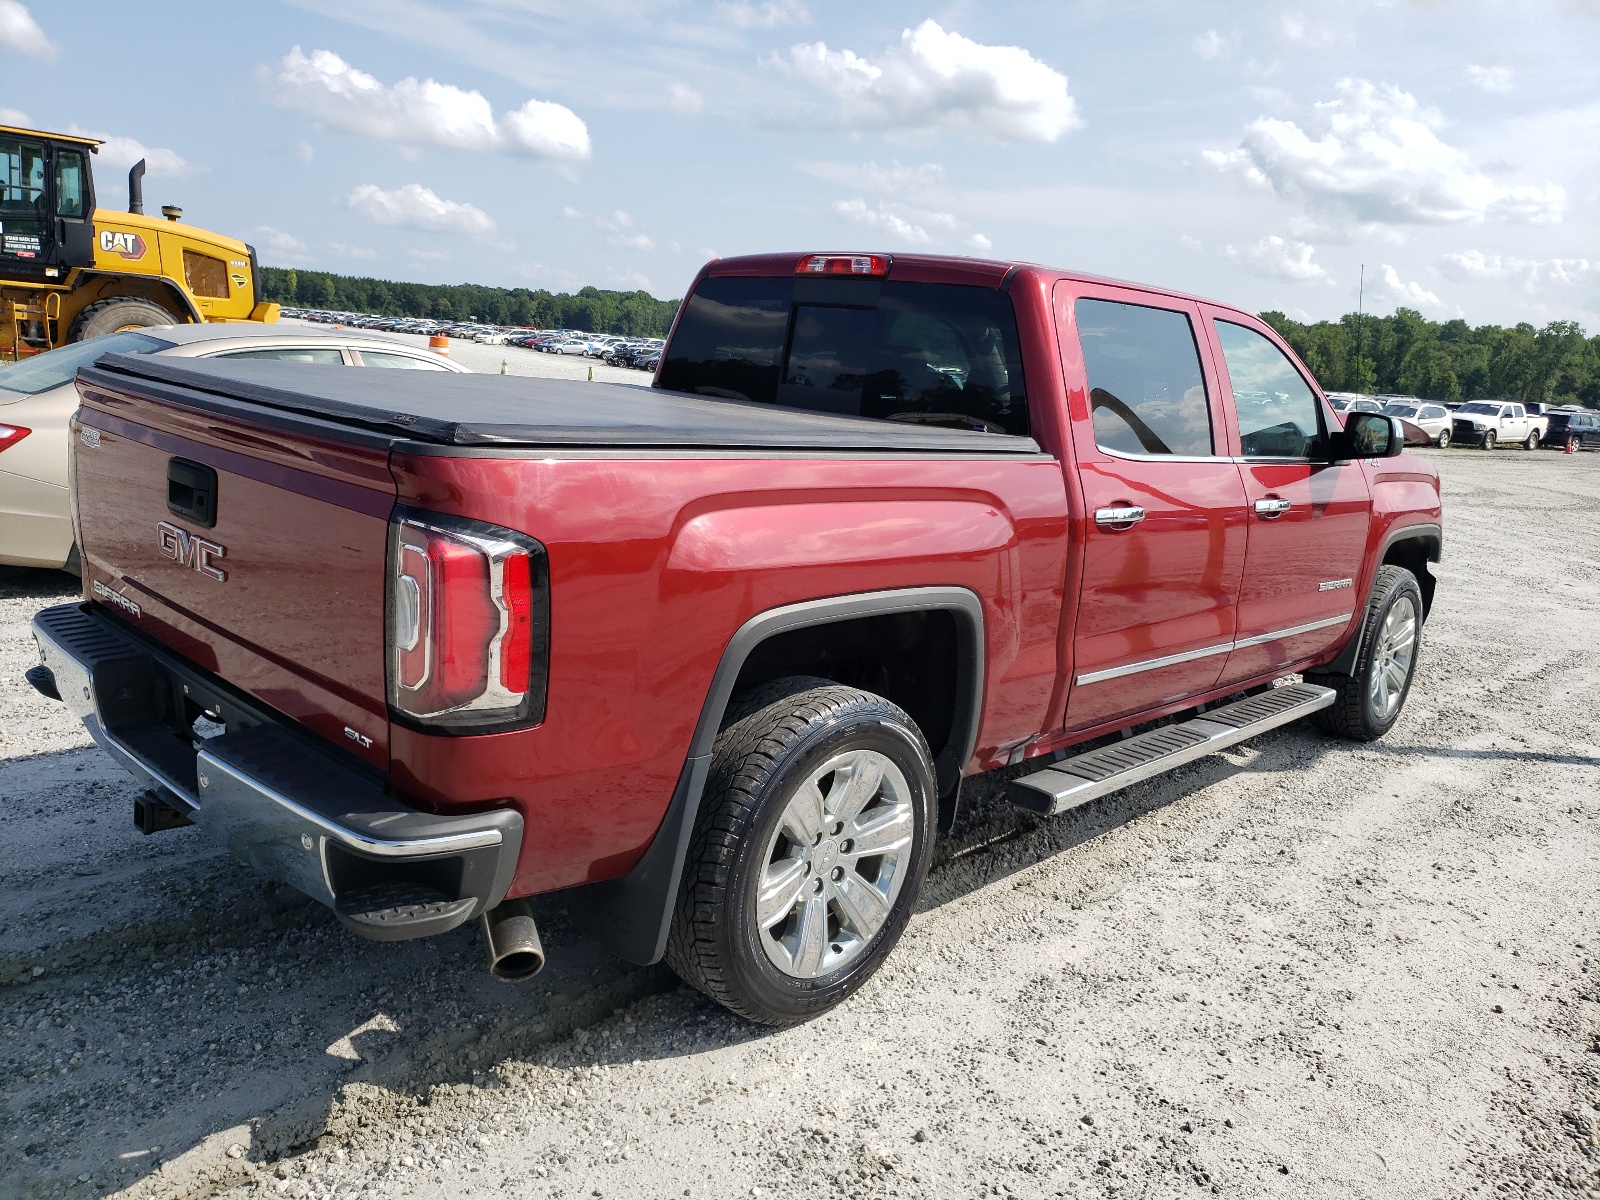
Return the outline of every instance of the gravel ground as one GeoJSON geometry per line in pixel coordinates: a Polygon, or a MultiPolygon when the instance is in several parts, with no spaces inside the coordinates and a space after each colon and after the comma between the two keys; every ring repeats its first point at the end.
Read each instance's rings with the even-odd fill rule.
{"type": "Polygon", "coordinates": [[[1003,779],[980,780],[903,942],[885,969],[846,1006],[805,1027],[775,1033],[742,1025],[659,969],[628,968],[569,931],[558,899],[541,910],[552,967],[521,988],[488,980],[476,931],[394,947],[349,938],[322,909],[213,855],[190,829],[142,839],[128,819],[134,788],[63,714],[23,686],[31,612],[73,594],[72,580],[46,572],[0,572],[0,1067],[0,1196],[14,1195],[916,1197],[1022,1196],[1600,1197],[1600,560],[1600,455],[1435,453],[1447,486],[1447,557],[1411,703],[1384,742],[1356,748],[1293,726],[1050,822],[1013,814],[1000,801],[1003,779]]]}

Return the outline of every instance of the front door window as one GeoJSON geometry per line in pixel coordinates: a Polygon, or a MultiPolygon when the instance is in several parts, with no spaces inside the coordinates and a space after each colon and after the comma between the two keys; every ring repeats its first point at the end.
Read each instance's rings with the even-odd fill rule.
{"type": "Polygon", "coordinates": [[[44,258],[49,232],[49,215],[46,209],[45,186],[45,144],[0,135],[0,257],[25,260],[38,260],[44,258]]]}

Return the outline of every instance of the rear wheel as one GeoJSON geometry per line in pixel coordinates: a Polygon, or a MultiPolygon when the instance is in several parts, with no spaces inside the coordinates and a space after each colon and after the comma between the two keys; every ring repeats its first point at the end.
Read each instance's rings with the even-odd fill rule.
{"type": "Polygon", "coordinates": [[[1338,693],[1334,705],[1315,714],[1314,722],[1326,732],[1364,742],[1380,738],[1394,725],[1406,700],[1415,671],[1420,639],[1423,609],[1421,592],[1414,574],[1402,568],[1384,564],[1377,573],[1362,628],[1363,645],[1354,670],[1350,675],[1308,672],[1305,677],[1307,682],[1332,688],[1338,693]]]}
{"type": "Polygon", "coordinates": [[[687,862],[667,951],[667,961],[684,980],[741,1016],[764,1025],[789,1025],[820,1014],[848,997],[875,972],[900,938],[929,865],[937,795],[931,758],[923,736],[905,712],[880,696],[824,681],[803,680],[798,691],[745,711],[718,739],[687,862]]]}
{"type": "Polygon", "coordinates": [[[1531,432],[1530,433],[1524,443],[1524,448],[1528,451],[1537,451],[1540,447],[1540,436],[1537,431],[1531,432]]]}
{"type": "Polygon", "coordinates": [[[151,301],[132,297],[113,297],[87,306],[74,320],[69,333],[68,342],[77,342],[117,331],[173,324],[176,320],[170,312],[151,301]]]}
{"type": "Polygon", "coordinates": [[[1484,432],[1482,446],[1485,451],[1490,451],[1494,450],[1497,438],[1495,431],[1491,429],[1484,432]]]}

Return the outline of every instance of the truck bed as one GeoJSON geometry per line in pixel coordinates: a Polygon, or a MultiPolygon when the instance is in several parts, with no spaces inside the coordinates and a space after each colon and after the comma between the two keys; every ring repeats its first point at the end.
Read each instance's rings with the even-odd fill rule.
{"type": "Polygon", "coordinates": [[[706,449],[1039,454],[1040,448],[1032,438],[838,415],[618,384],[532,377],[328,367],[271,361],[182,361],[109,354],[79,372],[82,383],[115,391],[135,386],[140,393],[189,407],[257,419],[268,412],[366,432],[369,443],[419,442],[462,447],[600,447],[626,449],[706,449]]]}

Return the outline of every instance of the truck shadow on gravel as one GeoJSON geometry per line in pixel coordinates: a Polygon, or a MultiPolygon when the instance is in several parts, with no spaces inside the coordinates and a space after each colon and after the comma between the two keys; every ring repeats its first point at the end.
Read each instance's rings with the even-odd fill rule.
{"type": "MultiPolygon", "coordinates": [[[[535,907],[551,966],[530,984],[507,985],[488,976],[482,938],[473,926],[401,947],[355,939],[322,906],[207,852],[193,829],[143,839],[129,830],[133,851],[161,850],[149,874],[112,896],[85,877],[77,899],[117,911],[105,927],[5,961],[0,988],[0,1197],[38,1194],[101,1195],[156,1181],[163,1193],[211,1192],[331,1139],[357,1118],[345,1112],[346,1096],[382,1089],[391,1108],[429,1104],[446,1089],[494,1086],[503,1067],[538,1059],[569,1065],[691,1055],[768,1036],[691,992],[669,1006],[642,1009],[625,1043],[590,1037],[589,1028],[642,999],[681,986],[665,965],[641,968],[621,962],[573,930],[560,896],[544,897],[535,907]]],[[[918,909],[932,910],[1161,809],[1244,769],[1303,770],[1328,744],[1307,731],[1262,737],[1251,769],[1215,756],[1055,818],[1041,819],[1007,805],[1004,785],[1025,767],[969,780],[956,828],[943,840],[918,909]]],[[[1119,885],[1113,879],[1085,887],[1072,907],[1096,902],[1119,885]]],[[[106,846],[107,867],[130,852],[125,841],[106,846]]]]}

